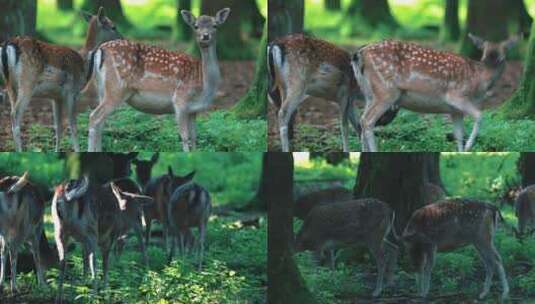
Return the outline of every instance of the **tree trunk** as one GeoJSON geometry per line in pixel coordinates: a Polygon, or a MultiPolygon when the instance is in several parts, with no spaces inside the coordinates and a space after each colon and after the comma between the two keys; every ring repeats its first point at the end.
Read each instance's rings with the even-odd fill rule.
{"type": "Polygon", "coordinates": [[[21,35],[22,36],[33,36],[35,33],[36,22],[37,4],[37,0],[4,0],[1,5],[2,9],[0,12],[0,43],[5,40],[13,36],[21,35]]]}
{"type": "MultiPolygon", "coordinates": [[[[201,14],[213,16],[220,10],[227,7],[231,9],[231,13],[223,26],[218,27],[217,36],[217,52],[219,60],[240,60],[253,58],[254,56],[252,49],[247,45],[243,38],[242,24],[243,20],[250,12],[244,11],[240,0],[215,1],[211,0],[202,0],[201,5],[201,14]]],[[[198,53],[198,46],[196,41],[193,41],[193,53],[198,53]]]]}
{"type": "Polygon", "coordinates": [[[267,91],[268,87],[267,70],[267,55],[266,51],[267,47],[267,22],[264,26],[264,31],[257,56],[254,80],[245,96],[242,97],[233,109],[239,118],[246,118],[265,117],[267,109],[267,91]]]}
{"type": "Polygon", "coordinates": [[[124,14],[122,6],[120,0],[84,0],[82,7],[82,9],[89,12],[96,13],[101,5],[105,10],[106,16],[110,18],[115,24],[120,26],[124,28],[128,27],[132,27],[132,25],[129,21],[124,14]]]}
{"type": "Polygon", "coordinates": [[[294,239],[293,232],[293,220],[292,216],[293,204],[293,158],[291,153],[278,153],[264,153],[264,161],[266,170],[264,183],[267,189],[277,189],[268,192],[265,197],[268,208],[268,281],[267,302],[271,304],[294,303],[316,303],[314,298],[307,288],[292,255],[291,247],[294,239]]]}
{"type": "Polygon", "coordinates": [[[264,26],[266,19],[262,14],[256,0],[246,0],[242,1],[243,11],[249,13],[249,22],[251,26],[251,37],[262,38],[264,30],[264,26]]]}
{"type": "Polygon", "coordinates": [[[521,183],[523,188],[535,184],[535,152],[522,152],[518,160],[517,165],[518,170],[521,177],[521,183]]]}
{"type": "Polygon", "coordinates": [[[192,36],[192,31],[189,25],[186,24],[183,20],[182,16],[180,12],[182,10],[186,10],[191,11],[191,0],[177,0],[177,19],[178,37],[176,37],[180,40],[184,40],[188,41],[191,40],[192,36]]]}
{"type": "Polygon", "coordinates": [[[455,41],[459,39],[460,33],[459,16],[458,18],[459,0],[446,0],[445,6],[445,10],[444,23],[442,29],[442,41],[455,41]]]}
{"type": "Polygon", "coordinates": [[[324,5],[326,10],[331,11],[340,11],[341,9],[341,0],[324,0],[324,5]]]}
{"type": "Polygon", "coordinates": [[[431,153],[361,153],[356,182],[354,189],[354,194],[356,198],[365,198],[372,197],[384,201],[392,207],[396,214],[396,221],[395,225],[396,231],[401,232],[404,228],[408,220],[414,211],[425,204],[424,197],[425,193],[424,186],[428,172],[426,172],[431,162],[439,160],[431,153]]]}
{"type": "Polygon", "coordinates": [[[519,32],[526,33],[524,34],[531,33],[531,28],[533,21],[533,19],[529,14],[525,4],[523,0],[514,0],[519,17],[519,32]]]}
{"type": "Polygon", "coordinates": [[[57,0],[57,8],[62,11],[71,11],[74,9],[73,0],[57,0]]]}
{"type": "Polygon", "coordinates": [[[269,193],[269,188],[266,188],[270,185],[268,183],[267,185],[268,177],[265,175],[269,173],[269,169],[266,167],[269,165],[266,161],[265,152],[264,157],[262,161],[262,169],[260,175],[260,179],[256,194],[254,198],[246,205],[245,209],[250,210],[255,210],[266,211],[267,207],[266,203],[267,199],[266,195],[269,193]]]}
{"type": "Polygon", "coordinates": [[[440,169],[440,152],[430,152],[428,157],[426,157],[425,168],[425,179],[426,181],[438,186],[445,190],[443,182],[441,178],[440,169]]]}
{"type": "Polygon", "coordinates": [[[519,86],[511,98],[506,102],[505,102],[500,111],[503,116],[510,119],[529,118],[535,118],[535,79],[533,75],[535,75],[535,23],[533,23],[528,45],[528,49],[524,61],[523,74],[519,86]]]}
{"type": "Polygon", "coordinates": [[[468,0],[468,9],[466,25],[466,30],[463,36],[460,53],[477,60],[481,58],[481,51],[476,48],[468,37],[468,32],[487,40],[497,42],[507,39],[508,35],[508,24],[511,19],[511,6],[509,1],[505,0],[468,0]]]}
{"type": "Polygon", "coordinates": [[[355,20],[362,21],[369,26],[374,28],[379,26],[388,28],[389,29],[395,29],[400,26],[391,13],[391,11],[387,0],[352,0],[350,5],[348,9],[348,17],[351,21],[355,20]]]}
{"type": "MultiPolygon", "coordinates": [[[[268,5],[268,41],[272,41],[277,38],[293,33],[302,33],[304,26],[304,0],[295,0],[291,1],[283,0],[269,0],[268,5]]],[[[298,112],[298,108],[292,115],[288,124],[288,136],[291,141],[294,136],[294,129],[295,119],[298,112]]]]}

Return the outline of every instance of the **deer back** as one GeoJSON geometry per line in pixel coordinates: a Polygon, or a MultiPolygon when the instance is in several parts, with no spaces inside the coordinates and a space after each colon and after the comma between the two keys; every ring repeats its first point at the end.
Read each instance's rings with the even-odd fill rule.
{"type": "Polygon", "coordinates": [[[297,199],[294,205],[294,215],[302,220],[304,220],[311,210],[317,206],[320,206],[342,201],[351,200],[353,197],[353,192],[343,187],[334,187],[308,193],[302,196],[297,199]]]}
{"type": "Polygon", "coordinates": [[[169,201],[168,212],[169,222],[178,228],[183,228],[200,225],[207,222],[211,212],[211,202],[209,192],[198,184],[191,182],[177,188],[173,193],[169,201]]]}

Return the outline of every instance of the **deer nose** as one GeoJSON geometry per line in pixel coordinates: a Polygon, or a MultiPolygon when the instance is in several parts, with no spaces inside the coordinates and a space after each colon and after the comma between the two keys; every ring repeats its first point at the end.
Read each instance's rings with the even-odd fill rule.
{"type": "Polygon", "coordinates": [[[201,40],[205,41],[210,40],[210,35],[208,34],[203,34],[202,33],[201,40]]]}

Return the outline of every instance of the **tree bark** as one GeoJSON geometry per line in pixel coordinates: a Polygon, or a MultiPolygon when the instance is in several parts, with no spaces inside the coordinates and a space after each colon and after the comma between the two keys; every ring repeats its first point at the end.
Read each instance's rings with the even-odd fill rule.
{"type": "Polygon", "coordinates": [[[293,206],[293,157],[291,153],[278,153],[264,153],[264,160],[266,172],[266,178],[264,182],[268,188],[273,190],[266,193],[265,197],[268,208],[268,281],[267,302],[271,304],[294,303],[316,303],[315,299],[307,288],[293,257],[291,248],[293,241],[293,220],[292,216],[293,206]]]}
{"type": "Polygon", "coordinates": [[[426,157],[425,168],[425,179],[426,181],[438,186],[445,190],[445,188],[441,177],[440,170],[440,152],[430,152],[428,157],[426,157]]]}
{"type": "Polygon", "coordinates": [[[341,9],[341,0],[324,0],[324,6],[326,10],[331,11],[340,11],[341,9]]]}
{"type": "Polygon", "coordinates": [[[57,8],[62,11],[71,11],[74,9],[73,0],[57,0],[57,8]]]}
{"type": "Polygon", "coordinates": [[[0,12],[0,42],[4,41],[11,37],[19,35],[24,36],[31,36],[35,35],[37,4],[37,0],[4,0],[1,5],[2,9],[0,12]]]}
{"type": "Polygon", "coordinates": [[[533,23],[528,45],[528,49],[524,61],[523,74],[519,86],[511,98],[506,102],[504,104],[500,110],[501,114],[506,118],[510,119],[529,118],[535,118],[535,36],[535,23],[533,23]]]}
{"type": "Polygon", "coordinates": [[[391,13],[391,11],[387,0],[352,0],[350,5],[348,9],[348,17],[351,20],[357,20],[362,21],[369,26],[372,27],[382,26],[391,29],[395,29],[400,26],[391,13]]]}
{"type": "Polygon", "coordinates": [[[535,152],[522,152],[518,160],[517,165],[518,170],[521,177],[521,183],[523,188],[535,184],[535,152]]]}
{"type": "Polygon", "coordinates": [[[442,37],[441,37],[443,41],[455,41],[459,39],[460,33],[459,16],[458,18],[459,0],[446,0],[445,6],[445,10],[444,23],[442,29],[442,37]]]}
{"type": "Polygon", "coordinates": [[[192,36],[192,31],[189,25],[186,24],[183,20],[182,16],[180,12],[182,10],[186,10],[191,11],[191,0],[177,0],[177,17],[178,39],[187,41],[191,40],[192,36]]]}
{"type": "Polygon", "coordinates": [[[84,0],[82,7],[82,9],[89,12],[96,13],[101,6],[104,7],[107,18],[108,17],[117,25],[124,27],[132,27],[132,25],[129,21],[124,14],[122,6],[120,0],[84,0]]]}
{"type": "Polygon", "coordinates": [[[355,198],[365,198],[372,197],[383,201],[390,205],[396,213],[396,221],[395,225],[396,231],[402,231],[413,212],[425,204],[425,192],[424,185],[427,180],[428,170],[430,163],[439,160],[436,156],[431,153],[361,153],[354,192],[355,198]]]}
{"type": "Polygon", "coordinates": [[[263,36],[265,21],[266,23],[266,18],[262,14],[256,0],[246,0],[242,1],[243,11],[250,15],[248,21],[250,23],[251,29],[251,37],[261,38],[263,36]]]}
{"type": "Polygon", "coordinates": [[[524,0],[512,0],[514,1],[515,9],[518,14],[519,22],[519,32],[521,32],[525,34],[531,33],[531,27],[533,22],[533,18],[529,15],[528,11],[524,2],[524,0]]]}
{"type": "Polygon", "coordinates": [[[267,92],[268,88],[267,69],[267,35],[268,37],[267,28],[267,22],[264,26],[264,32],[261,41],[259,51],[257,56],[254,80],[245,96],[242,97],[233,109],[239,118],[246,118],[265,117],[267,110],[267,92]]]}

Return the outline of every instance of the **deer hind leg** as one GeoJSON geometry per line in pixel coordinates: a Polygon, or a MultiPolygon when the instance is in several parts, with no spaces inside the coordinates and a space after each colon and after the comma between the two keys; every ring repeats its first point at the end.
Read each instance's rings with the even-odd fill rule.
{"type": "Polygon", "coordinates": [[[497,270],[498,274],[502,287],[502,294],[501,296],[502,300],[507,298],[509,294],[509,287],[506,274],[504,269],[502,260],[500,255],[493,244],[491,244],[491,248],[495,266],[497,270]]]}
{"type": "Polygon", "coordinates": [[[14,245],[10,245],[9,248],[10,259],[11,275],[10,282],[11,282],[10,286],[12,294],[16,293],[17,289],[16,286],[17,266],[18,250],[18,246],[14,245]]]}
{"type": "Polygon", "coordinates": [[[6,245],[3,237],[0,236],[0,294],[2,293],[3,289],[3,285],[5,277],[6,267],[6,245]]]}
{"type": "Polygon", "coordinates": [[[36,231],[32,237],[31,242],[31,249],[33,257],[37,275],[37,279],[38,283],[39,286],[43,286],[46,284],[44,279],[42,262],[40,253],[39,249],[41,240],[42,228],[36,231]]]}
{"type": "Polygon", "coordinates": [[[60,150],[61,140],[63,133],[63,100],[54,99],[52,102],[53,112],[54,125],[55,133],[55,152],[59,152],[60,150]]]}
{"type": "Polygon", "coordinates": [[[22,151],[22,143],[20,126],[21,124],[23,114],[27,107],[31,99],[31,88],[19,88],[15,103],[12,106],[11,112],[12,130],[16,149],[18,152],[22,151]]]}
{"type": "Polygon", "coordinates": [[[108,284],[109,261],[109,257],[111,248],[111,244],[106,244],[105,246],[101,247],[102,260],[103,274],[103,288],[107,288],[108,284]]]}
{"type": "Polygon", "coordinates": [[[194,151],[196,150],[197,130],[196,132],[196,115],[197,114],[193,113],[189,115],[188,123],[189,121],[189,128],[188,128],[190,133],[189,136],[190,136],[191,150],[194,151]]]}
{"type": "Polygon", "coordinates": [[[97,108],[91,112],[89,119],[88,152],[98,152],[102,151],[102,130],[106,119],[120,104],[129,98],[132,94],[126,94],[120,89],[109,89],[107,88],[101,101],[97,108]]]}
{"type": "Polygon", "coordinates": [[[367,100],[365,109],[361,119],[361,134],[362,152],[377,152],[377,148],[373,130],[377,121],[396,103],[400,96],[399,89],[382,93],[375,93],[371,100],[367,100]]]}
{"type": "Polygon", "coordinates": [[[142,253],[144,265],[147,267],[149,266],[148,256],[147,254],[146,243],[144,242],[142,225],[141,224],[139,220],[134,226],[134,231],[140,245],[140,248],[142,253]]]}
{"type": "Polygon", "coordinates": [[[289,136],[288,133],[289,124],[293,114],[301,103],[305,100],[305,90],[300,86],[289,89],[286,97],[282,103],[278,113],[279,132],[280,136],[282,151],[285,152],[289,152],[290,150],[289,136]]]}
{"type": "Polygon", "coordinates": [[[80,151],[80,147],[78,139],[77,120],[76,122],[75,104],[78,97],[73,95],[69,95],[66,99],[67,116],[70,130],[71,138],[72,145],[75,152],[79,152],[80,151]]]}
{"type": "Polygon", "coordinates": [[[473,145],[480,128],[482,118],[482,114],[480,110],[471,103],[467,101],[459,100],[461,101],[450,102],[449,104],[457,109],[463,113],[470,115],[474,120],[474,122],[471,133],[463,149],[466,153],[473,145]]]}
{"type": "Polygon", "coordinates": [[[453,126],[453,133],[456,140],[457,148],[458,151],[461,152],[464,150],[464,118],[463,114],[451,114],[453,126]]]}
{"type": "Polygon", "coordinates": [[[349,152],[349,141],[348,137],[349,135],[348,131],[349,121],[349,117],[348,108],[352,106],[352,102],[344,93],[343,96],[339,98],[339,114],[340,126],[343,148],[343,152],[349,152]]]}
{"type": "Polygon", "coordinates": [[[381,293],[383,289],[384,277],[385,272],[386,268],[385,257],[385,253],[384,248],[380,240],[377,244],[373,244],[370,248],[370,250],[376,261],[377,267],[377,278],[375,290],[373,292],[373,297],[378,297],[381,293]]]}
{"type": "Polygon", "coordinates": [[[198,254],[199,266],[198,265],[200,271],[201,270],[204,256],[204,247],[206,235],[206,223],[201,223],[203,224],[199,225],[199,250],[198,254]]]}
{"type": "Polygon", "coordinates": [[[428,294],[430,289],[431,279],[431,274],[433,266],[434,266],[437,248],[434,246],[428,249],[428,257],[426,260],[426,264],[424,270],[424,276],[422,284],[423,290],[423,295],[425,298],[428,294]]]}
{"type": "Polygon", "coordinates": [[[484,265],[485,271],[485,279],[484,283],[483,288],[479,295],[479,299],[485,298],[489,292],[492,284],[492,280],[494,275],[495,266],[493,253],[490,245],[483,242],[480,244],[476,244],[475,246],[477,250],[484,265]]]}

